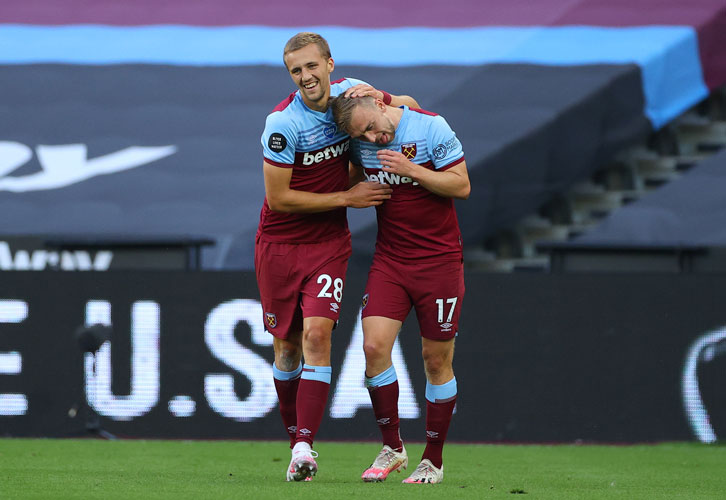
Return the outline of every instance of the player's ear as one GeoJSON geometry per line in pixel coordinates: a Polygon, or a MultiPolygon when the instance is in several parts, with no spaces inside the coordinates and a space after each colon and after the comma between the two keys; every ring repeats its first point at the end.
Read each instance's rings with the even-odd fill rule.
{"type": "Polygon", "coordinates": [[[329,57],[327,62],[328,68],[328,72],[331,73],[333,72],[335,64],[333,58],[331,57],[330,59],[329,57]]]}

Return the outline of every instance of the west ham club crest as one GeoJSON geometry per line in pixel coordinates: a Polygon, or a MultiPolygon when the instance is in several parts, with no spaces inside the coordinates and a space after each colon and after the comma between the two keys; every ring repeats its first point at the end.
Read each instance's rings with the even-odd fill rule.
{"type": "Polygon", "coordinates": [[[268,328],[275,328],[277,325],[277,319],[275,314],[273,313],[265,313],[265,321],[268,328]]]}
{"type": "Polygon", "coordinates": [[[401,151],[407,159],[412,160],[416,157],[417,152],[417,148],[416,143],[407,143],[401,145],[401,151]]]}

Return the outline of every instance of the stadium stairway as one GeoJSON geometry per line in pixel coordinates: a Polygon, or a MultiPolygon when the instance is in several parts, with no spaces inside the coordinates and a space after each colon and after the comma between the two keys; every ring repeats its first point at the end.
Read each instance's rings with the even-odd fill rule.
{"type": "Polygon", "coordinates": [[[546,271],[550,270],[550,257],[545,247],[552,242],[566,242],[585,234],[616,210],[651,193],[667,183],[676,182],[694,166],[726,147],[726,86],[714,91],[704,100],[653,134],[641,144],[628,148],[617,154],[615,159],[595,171],[589,178],[577,183],[569,190],[557,195],[541,206],[537,212],[528,214],[511,227],[500,230],[481,246],[473,245],[465,249],[466,268],[497,272],[546,271]]]}

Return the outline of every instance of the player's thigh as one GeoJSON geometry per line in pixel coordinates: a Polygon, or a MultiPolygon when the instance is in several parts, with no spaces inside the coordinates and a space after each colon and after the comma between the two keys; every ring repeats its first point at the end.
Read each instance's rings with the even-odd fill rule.
{"type": "MultiPolygon", "coordinates": [[[[364,350],[367,359],[374,357],[382,361],[390,360],[393,346],[402,325],[402,321],[396,320],[381,316],[367,316],[362,319],[362,324],[364,336],[364,350]]],[[[370,377],[376,374],[369,374],[370,377]]]]}
{"type": "Polygon", "coordinates": [[[351,254],[350,238],[346,237],[311,245],[305,245],[300,254],[300,265],[307,270],[301,293],[301,305],[303,318],[318,317],[327,318],[337,323],[343,296],[348,261],[351,254]]]}
{"type": "Polygon", "coordinates": [[[298,264],[296,245],[262,242],[258,240],[255,247],[255,269],[263,314],[263,323],[266,330],[277,338],[285,339],[293,332],[302,331],[302,311],[299,304],[299,299],[304,280],[304,276],[298,264]]]}
{"type": "Polygon", "coordinates": [[[403,283],[403,278],[395,263],[376,257],[373,262],[369,272],[362,303],[361,315],[364,321],[368,317],[376,316],[391,319],[402,323],[410,312],[412,305],[411,299],[403,283]]]}
{"type": "Polygon", "coordinates": [[[465,290],[464,284],[463,265],[459,262],[447,262],[429,263],[412,276],[408,289],[411,294],[422,337],[435,340],[446,340],[455,337],[458,332],[459,322],[465,290]]]}

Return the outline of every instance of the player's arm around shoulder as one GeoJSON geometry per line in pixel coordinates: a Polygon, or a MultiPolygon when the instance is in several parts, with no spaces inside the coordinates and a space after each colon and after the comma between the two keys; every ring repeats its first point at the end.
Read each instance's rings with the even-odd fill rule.
{"type": "MultiPolygon", "coordinates": [[[[357,83],[344,92],[344,97],[357,97],[370,96],[382,100],[386,102],[385,98],[386,95],[390,96],[390,102],[387,102],[390,106],[399,107],[405,105],[412,108],[419,108],[419,104],[413,97],[406,95],[395,95],[379,90],[372,86],[366,83],[357,83]]],[[[349,79],[354,84],[356,80],[349,79]]]]}
{"type": "Polygon", "coordinates": [[[420,108],[419,104],[413,97],[406,95],[395,95],[391,94],[391,106],[398,107],[405,105],[411,108],[420,108]]]}
{"type": "Polygon", "coordinates": [[[290,181],[292,177],[292,168],[279,167],[264,161],[263,166],[265,188],[268,206],[274,211],[286,213],[315,213],[327,211],[342,207],[363,208],[380,205],[386,200],[390,198],[392,190],[388,185],[369,182],[359,182],[345,191],[326,193],[319,193],[290,189],[290,181]]]}

